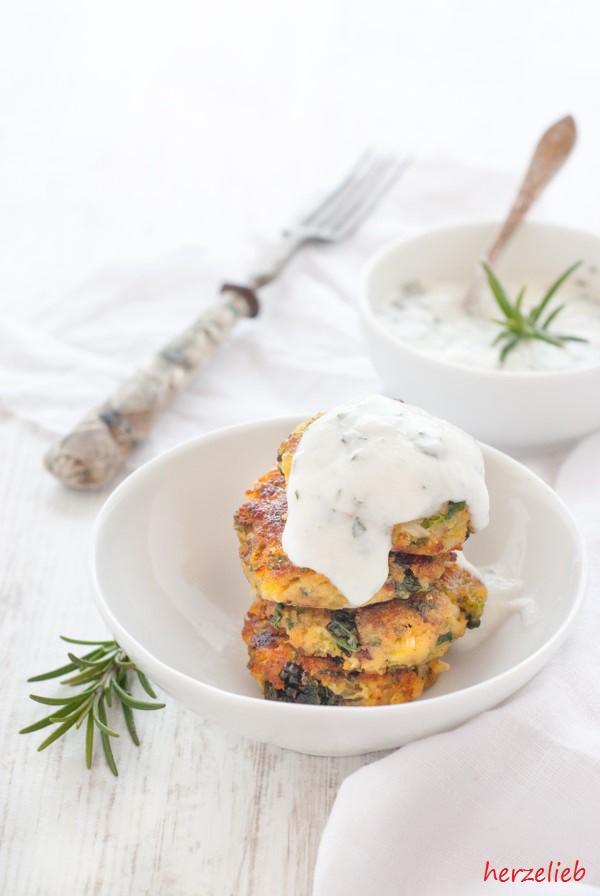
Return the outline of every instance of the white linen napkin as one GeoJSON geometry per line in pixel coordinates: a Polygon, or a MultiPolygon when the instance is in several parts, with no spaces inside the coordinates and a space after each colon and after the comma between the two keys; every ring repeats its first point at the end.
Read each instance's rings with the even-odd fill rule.
{"type": "MultiPolygon", "coordinates": [[[[597,846],[600,817],[600,713],[597,699],[600,571],[598,560],[600,486],[597,463],[598,437],[580,444],[559,473],[558,487],[583,526],[593,555],[592,590],[577,629],[552,663],[533,682],[501,706],[451,732],[414,743],[352,775],[342,787],[323,837],[316,870],[315,896],[424,896],[467,892],[467,882],[479,882],[485,858],[510,865],[580,857],[589,871],[585,881],[600,882],[600,856],[597,846]]],[[[517,181],[507,174],[467,169],[456,163],[426,160],[414,164],[360,233],[344,246],[306,251],[280,281],[264,292],[261,316],[238,325],[231,338],[130,459],[129,469],[177,442],[222,425],[277,414],[306,413],[382,389],[362,345],[355,306],[361,265],[368,255],[388,239],[452,221],[501,215],[517,181]]],[[[232,267],[191,248],[154,263],[105,271],[50,307],[27,325],[0,320],[0,408],[56,433],[65,433],[91,408],[103,400],[138,363],[184,327],[214,298],[219,281],[232,276],[232,267]]],[[[551,480],[560,457],[536,462],[536,470],[551,480]]],[[[556,205],[547,204],[537,216],[559,217],[556,205]]]]}
{"type": "MultiPolygon", "coordinates": [[[[552,861],[572,866],[576,859],[586,868],[585,883],[600,884],[600,717],[598,649],[600,633],[600,433],[581,442],[568,457],[558,474],[556,487],[584,533],[591,559],[590,591],[574,631],[547,667],[513,697],[455,730],[415,742],[358,771],[343,783],[324,833],[316,867],[314,896],[453,896],[497,890],[490,883],[482,884],[487,860],[496,869],[542,867],[552,861]]],[[[527,884],[514,888],[499,882],[500,892],[529,893],[527,884]]],[[[531,886],[533,893],[544,892],[541,884],[531,886]]],[[[564,883],[557,890],[571,892],[564,883]]]]}
{"type": "MultiPolygon", "coordinates": [[[[391,238],[455,219],[499,215],[514,189],[514,179],[507,174],[469,169],[454,163],[431,160],[414,163],[374,215],[351,241],[340,246],[304,250],[281,279],[264,291],[260,317],[238,324],[228,341],[129,461],[129,469],[176,443],[219,426],[272,415],[313,412],[354,396],[365,395],[381,388],[364,350],[355,309],[362,264],[372,251],[391,238]]],[[[214,300],[220,281],[236,276],[231,261],[210,259],[200,249],[190,248],[156,262],[104,271],[43,311],[28,325],[0,320],[0,408],[34,422],[55,433],[66,433],[90,408],[101,402],[136,365],[195,319],[214,300]]]]}

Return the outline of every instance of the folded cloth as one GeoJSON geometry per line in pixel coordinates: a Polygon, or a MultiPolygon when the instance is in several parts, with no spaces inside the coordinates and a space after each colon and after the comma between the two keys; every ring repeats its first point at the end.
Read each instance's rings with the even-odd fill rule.
{"type": "MultiPolygon", "coordinates": [[[[356,312],[361,266],[372,251],[391,238],[455,219],[500,214],[513,189],[513,178],[504,173],[473,170],[455,163],[426,160],[413,163],[389,196],[351,241],[339,246],[303,250],[283,277],[264,291],[260,316],[237,325],[228,341],[175,404],[149,438],[130,458],[129,469],[176,443],[222,425],[278,414],[306,414],[381,388],[364,350],[356,312]]],[[[47,308],[27,325],[0,320],[0,408],[36,423],[55,433],[66,433],[92,407],[100,403],[140,362],[190,323],[215,299],[220,281],[236,276],[228,261],[209,259],[203,251],[191,248],[152,263],[106,270],[47,308]]]]}
{"type": "MultiPolygon", "coordinates": [[[[322,839],[315,874],[314,896],[454,896],[495,891],[495,884],[483,881],[487,860],[494,869],[542,868],[551,861],[572,867],[576,859],[586,870],[584,883],[600,885],[600,713],[598,659],[600,620],[600,433],[583,440],[569,455],[557,475],[556,489],[576,518],[587,543],[591,563],[589,593],[573,633],[546,668],[509,700],[453,731],[415,742],[351,775],[341,787],[322,839]]],[[[498,883],[500,892],[530,892],[525,883],[516,889],[498,883]]],[[[557,890],[571,892],[564,883],[557,890]]],[[[539,883],[531,890],[544,892],[539,883]]]]}

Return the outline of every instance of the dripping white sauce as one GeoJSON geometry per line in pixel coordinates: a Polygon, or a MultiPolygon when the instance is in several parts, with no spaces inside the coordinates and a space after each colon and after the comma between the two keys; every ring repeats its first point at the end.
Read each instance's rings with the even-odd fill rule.
{"type": "Polygon", "coordinates": [[[446,501],[467,502],[474,530],[482,529],[488,524],[489,501],[484,475],[483,456],[475,440],[456,427],[417,408],[389,398],[375,395],[361,401],[336,407],[312,423],[304,433],[294,456],[287,489],[288,514],[282,540],[284,550],[295,565],[312,569],[328,577],[353,606],[363,605],[384,585],[388,574],[388,557],[391,547],[391,531],[394,525],[433,515],[446,501]]]}
{"type": "Polygon", "coordinates": [[[516,576],[507,568],[498,564],[476,567],[465,558],[461,551],[457,553],[457,563],[483,581],[488,593],[481,627],[465,633],[464,637],[453,646],[453,653],[465,653],[479,646],[481,642],[493,634],[508,617],[518,613],[523,624],[527,626],[532,625],[539,619],[539,607],[534,598],[524,593],[522,580],[516,576]]]}

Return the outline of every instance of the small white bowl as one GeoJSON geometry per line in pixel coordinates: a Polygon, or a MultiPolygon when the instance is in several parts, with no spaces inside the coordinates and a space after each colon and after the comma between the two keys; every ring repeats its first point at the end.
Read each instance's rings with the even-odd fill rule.
{"type": "Polygon", "coordinates": [[[585,575],[584,551],[580,536],[567,510],[549,487],[517,462],[484,445],[487,480],[491,497],[490,528],[468,541],[468,558],[477,563],[509,563],[524,582],[525,592],[538,602],[541,617],[534,625],[524,626],[519,616],[512,616],[486,637],[485,613],[481,628],[467,635],[475,641],[470,651],[447,655],[452,667],[424,697],[410,704],[375,707],[347,707],[299,705],[265,701],[246,668],[246,651],[240,632],[252,595],[240,567],[232,517],[251,481],[274,464],[277,447],[299,421],[291,417],[226,428],[187,443],[150,462],[126,479],[107,500],[96,521],[91,546],[90,578],[96,604],[113,635],[152,680],[188,708],[247,737],[302,752],[323,755],[347,755],[392,748],[457,725],[506,698],[539,671],[564,640],[582,601],[585,575]]]}
{"type": "MultiPolygon", "coordinates": [[[[394,336],[376,314],[397,287],[406,282],[427,278],[453,281],[467,285],[498,224],[488,222],[446,227],[426,232],[416,237],[394,241],[379,251],[367,265],[360,304],[364,334],[373,363],[391,394],[423,408],[460,426],[482,441],[517,454],[532,453],[554,449],[600,428],[600,364],[566,371],[518,371],[481,369],[426,356],[394,336]]],[[[534,280],[549,282],[576,260],[582,259],[600,269],[600,237],[570,229],[534,222],[524,222],[497,266],[500,277],[526,284],[534,280]]]]}

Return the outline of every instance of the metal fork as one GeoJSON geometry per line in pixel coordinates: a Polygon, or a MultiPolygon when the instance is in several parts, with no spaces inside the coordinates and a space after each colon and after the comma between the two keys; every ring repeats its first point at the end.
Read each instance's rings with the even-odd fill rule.
{"type": "Polygon", "coordinates": [[[260,273],[249,278],[253,289],[258,289],[273,281],[299,249],[309,243],[339,243],[349,238],[393,185],[400,175],[411,162],[409,158],[399,159],[391,155],[378,156],[369,150],[362,155],[344,180],[314,209],[283,232],[281,241],[269,263],[263,260],[260,273]]]}
{"type": "Polygon", "coordinates": [[[274,280],[300,248],[310,243],[339,243],[351,236],[410,163],[410,159],[376,155],[370,151],[363,154],[349,174],[319,206],[284,232],[275,252],[260,268],[258,273],[250,275],[244,283],[223,283],[219,300],[211,306],[189,327],[149,359],[102,404],[87,414],[72,432],[52,445],[45,458],[46,468],[63,483],[77,489],[99,488],[109,482],[122,466],[133,447],[145,437],[171,402],[176,398],[227,337],[235,323],[242,318],[257,316],[259,309],[258,290],[274,280]]]}

